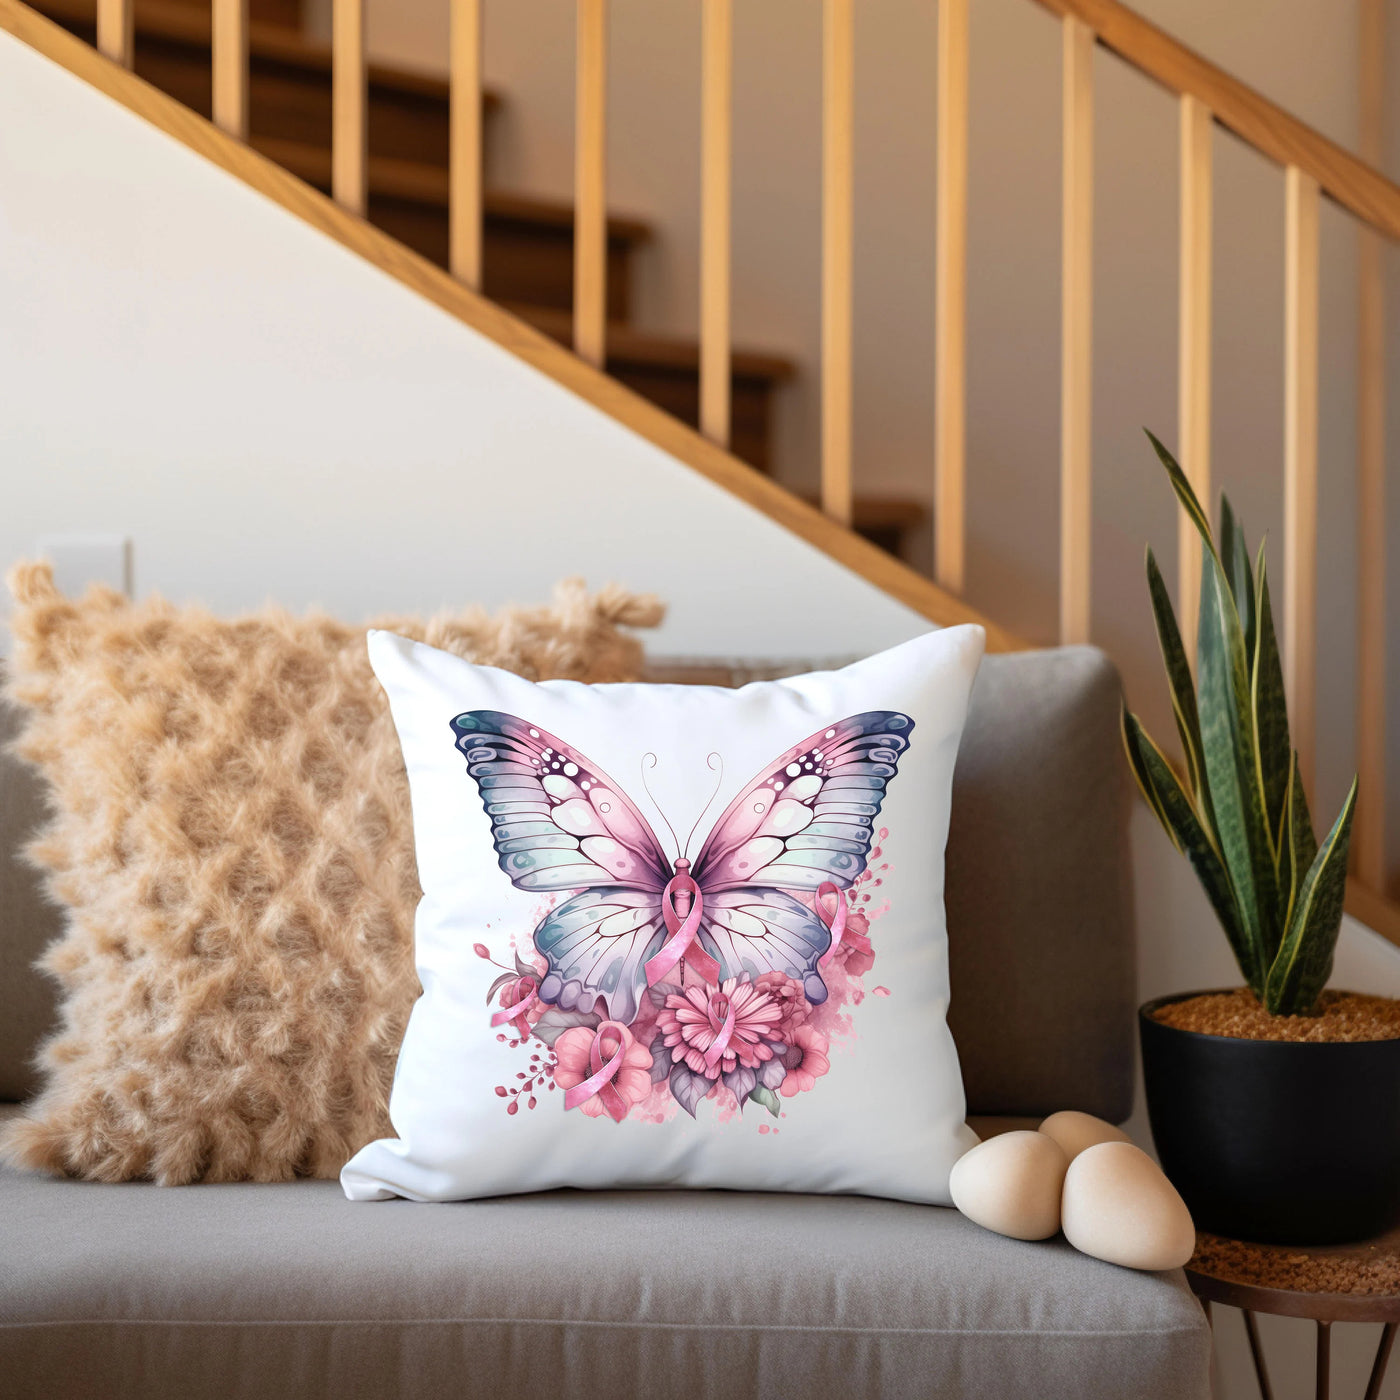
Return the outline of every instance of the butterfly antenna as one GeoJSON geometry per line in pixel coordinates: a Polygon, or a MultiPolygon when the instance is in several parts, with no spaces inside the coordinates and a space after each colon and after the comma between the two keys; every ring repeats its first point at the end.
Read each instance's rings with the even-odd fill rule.
{"type": "Polygon", "coordinates": [[[649,752],[643,755],[641,762],[641,781],[647,795],[670,834],[679,857],[680,851],[680,844],[676,833],[656,799],[650,788],[647,778],[647,769],[656,767],[659,761],[657,755],[653,752],[649,752]]]}
{"type": "Polygon", "coordinates": [[[717,780],[708,800],[688,834],[684,854],[688,854],[689,846],[701,822],[712,805],[722,786],[724,766],[722,756],[717,752],[712,752],[707,756],[706,763],[709,769],[718,773],[717,780]]]}

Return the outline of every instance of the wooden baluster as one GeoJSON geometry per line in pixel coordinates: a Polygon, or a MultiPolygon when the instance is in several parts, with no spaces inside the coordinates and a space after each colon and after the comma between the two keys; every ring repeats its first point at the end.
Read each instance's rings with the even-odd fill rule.
{"type": "MultiPolygon", "coordinates": [[[[1201,101],[1187,95],[1180,99],[1180,248],[1178,412],[1178,448],[1183,469],[1208,513],[1211,509],[1212,158],[1212,114],[1201,101]]],[[[1183,508],[1178,513],[1178,612],[1183,645],[1189,662],[1194,667],[1199,608],[1202,540],[1183,508]]]]}
{"type": "MultiPolygon", "coordinates": [[[[1386,418],[1385,243],[1376,231],[1363,225],[1359,230],[1358,295],[1359,332],[1357,426],[1358,474],[1358,638],[1357,765],[1360,781],[1353,845],[1357,877],[1376,891],[1385,887],[1385,652],[1385,458],[1386,418]]],[[[1360,0],[1360,153],[1374,168],[1385,168],[1384,117],[1386,30],[1384,0],[1360,0]]]]}
{"type": "Polygon", "coordinates": [[[1284,646],[1283,661],[1292,742],[1298,753],[1305,792],[1313,796],[1316,712],[1316,606],[1317,562],[1319,183],[1295,165],[1286,169],[1285,322],[1284,646]]]}
{"type": "Polygon", "coordinates": [[[1067,17],[1063,22],[1062,361],[1061,434],[1060,641],[1065,644],[1086,643],[1090,636],[1092,502],[1091,477],[1093,176],[1093,82],[1094,32],[1079,20],[1067,17]]]}
{"type": "Polygon", "coordinates": [[[481,0],[452,0],[450,27],[449,264],[452,274],[478,291],[482,284],[482,176],[483,154],[481,57],[482,41],[481,0]]]}
{"type": "Polygon", "coordinates": [[[97,48],[106,57],[127,68],[133,67],[134,41],[134,0],[97,0],[96,23],[97,48]]]}
{"type": "Polygon", "coordinates": [[[853,167],[854,79],[853,60],[854,0],[825,0],[823,39],[822,250],[822,334],[821,407],[822,427],[821,502],[823,510],[839,523],[850,525],[853,513],[852,451],[852,381],[853,167]]]}
{"type": "Polygon", "coordinates": [[[700,429],[709,438],[724,447],[729,446],[731,421],[731,172],[732,150],[732,0],[704,0],[702,51],[701,252],[700,265],[700,429]]]}
{"type": "Polygon", "coordinates": [[[965,580],[966,364],[967,183],[969,27],[968,0],[940,0],[938,38],[935,354],[935,578],[944,589],[960,594],[965,580]]]}
{"type": "Polygon", "coordinates": [[[606,261],[607,257],[606,170],[606,53],[607,19],[606,0],[577,0],[574,295],[574,349],[580,357],[600,368],[606,363],[606,261]]]}
{"type": "Polygon", "coordinates": [[[367,79],[364,17],[366,0],[333,0],[332,33],[332,193],[336,201],[354,213],[364,216],[367,204],[367,144],[366,97],[367,79]]]}
{"type": "Polygon", "coordinates": [[[248,137],[248,0],[213,0],[211,36],[212,80],[212,114],[215,125],[242,141],[248,137]]]}

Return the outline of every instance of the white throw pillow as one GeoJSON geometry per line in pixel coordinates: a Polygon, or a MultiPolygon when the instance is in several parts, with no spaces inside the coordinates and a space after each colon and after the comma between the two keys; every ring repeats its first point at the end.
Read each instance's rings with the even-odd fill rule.
{"type": "Polygon", "coordinates": [[[679,1186],[870,1194],[946,1205],[950,1167],[972,1143],[955,1049],[945,1019],[949,995],[943,885],[953,767],[985,634],[970,625],[932,633],[838,671],[728,688],[528,681],[380,631],[369,634],[370,658],[389,699],[409,772],[420,883],[415,952],[422,988],[400,1054],[389,1110],[399,1138],[368,1144],[342,1170],[350,1199],[461,1199],[562,1187],[679,1186]]]}

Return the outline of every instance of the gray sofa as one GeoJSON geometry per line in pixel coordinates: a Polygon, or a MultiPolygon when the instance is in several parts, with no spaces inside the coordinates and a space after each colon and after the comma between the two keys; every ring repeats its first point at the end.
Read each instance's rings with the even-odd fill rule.
{"type": "MultiPolygon", "coordinates": [[[[1028,1245],[982,1231],[952,1211],[872,1199],[710,1192],[567,1192],[449,1205],[349,1205],[334,1182],[176,1187],[83,1184],[0,1170],[0,1394],[11,1400],[156,1396],[173,1400],[376,1400],[380,1397],[802,1397],[1206,1397],[1210,1333],[1180,1274],[1136,1274],[1080,1255],[1062,1241],[1028,1245]],[[561,1273],[559,1240],[569,1240],[574,1267],[561,1273]],[[549,1238],[548,1268],[531,1240],[549,1238]]],[[[1126,836],[1129,796],[1118,745],[1118,678],[1097,651],[1074,649],[987,659],[957,769],[947,884],[955,1032],[974,1124],[985,1133],[1071,1106],[1120,1121],[1131,1109],[1134,982],[1132,895],[1126,836]]],[[[0,785],[0,1099],[18,1100],[34,1086],[27,1060],[53,1012],[48,990],[28,965],[57,922],[12,854],[40,811],[32,777],[4,758],[0,785]]]]}

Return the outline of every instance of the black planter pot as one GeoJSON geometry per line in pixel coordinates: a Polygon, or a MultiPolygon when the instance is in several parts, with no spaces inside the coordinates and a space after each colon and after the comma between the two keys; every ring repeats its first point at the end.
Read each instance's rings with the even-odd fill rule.
{"type": "Polygon", "coordinates": [[[1199,992],[1148,1001],[1139,1014],[1146,1097],[1153,1136],[1162,1167],[1185,1200],[1199,1229],[1252,1241],[1303,1244],[1340,1243],[1368,1238],[1400,1223],[1400,1040],[1338,1043],[1283,1042],[1236,1039],[1177,1029],[1153,1019],[1155,1009],[1199,992]]]}

